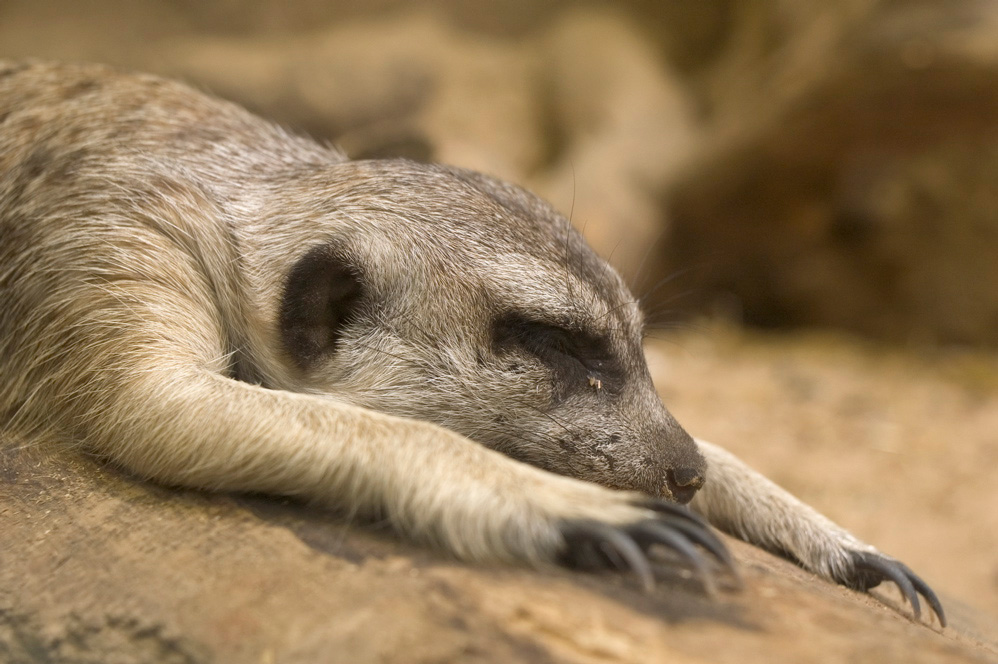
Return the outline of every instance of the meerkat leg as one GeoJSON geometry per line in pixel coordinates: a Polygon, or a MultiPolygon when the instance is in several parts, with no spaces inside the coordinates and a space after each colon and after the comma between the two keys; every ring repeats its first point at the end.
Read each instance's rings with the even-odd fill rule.
{"type": "Polygon", "coordinates": [[[944,611],[934,592],[904,564],[877,551],[749,467],[729,452],[706,441],[696,440],[709,465],[708,480],[691,502],[691,507],[718,528],[755,545],[788,556],[805,568],[826,578],[859,590],[866,590],[885,580],[894,581],[912,607],[917,618],[920,614],[918,592],[927,599],[941,624],[945,625],[944,611]]]}
{"type": "Polygon", "coordinates": [[[570,547],[618,547],[619,557],[650,583],[650,574],[641,546],[658,542],[688,553],[706,532],[698,522],[630,495],[545,472],[510,459],[447,430],[425,422],[397,418],[313,396],[269,390],[192,368],[158,370],[138,368],[142,378],[131,383],[129,398],[148,404],[139,419],[132,412],[106,413],[101,438],[103,451],[139,473],[181,485],[227,490],[249,490],[297,496],[316,503],[363,514],[383,516],[410,537],[447,549],[464,559],[520,560],[535,563],[557,560],[570,547]],[[154,420],[157,426],[146,430],[144,422],[154,420]],[[656,527],[665,532],[656,538],[656,527]]]}
{"type": "Polygon", "coordinates": [[[62,411],[74,434],[96,452],[141,475],[171,484],[232,491],[257,491],[292,496],[352,513],[387,518],[398,530],[412,538],[442,547],[463,559],[523,561],[527,563],[597,561],[631,567],[648,587],[654,578],[645,554],[652,545],[663,545],[691,559],[693,566],[703,569],[702,549],[726,562],[728,554],[703,521],[680,507],[554,474],[520,463],[432,423],[395,417],[318,396],[269,389],[225,377],[224,336],[215,317],[201,304],[155,286],[116,282],[85,298],[89,318],[77,321],[70,347],[87,349],[63,390],[74,394],[62,411]]]}

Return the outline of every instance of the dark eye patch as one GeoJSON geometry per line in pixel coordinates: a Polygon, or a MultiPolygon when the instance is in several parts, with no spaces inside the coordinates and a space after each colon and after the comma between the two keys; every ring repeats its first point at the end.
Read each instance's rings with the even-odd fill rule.
{"type": "Polygon", "coordinates": [[[552,371],[556,396],[562,396],[577,389],[592,389],[589,378],[599,379],[601,387],[610,389],[619,384],[623,371],[612,355],[609,343],[605,340],[584,332],[540,321],[518,314],[511,314],[496,320],[493,339],[498,352],[520,349],[537,358],[552,371]]]}

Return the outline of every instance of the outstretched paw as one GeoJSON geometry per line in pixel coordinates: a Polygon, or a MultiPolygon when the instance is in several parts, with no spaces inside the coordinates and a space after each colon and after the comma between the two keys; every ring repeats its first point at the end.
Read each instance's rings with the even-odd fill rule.
{"type": "Polygon", "coordinates": [[[656,499],[638,501],[634,506],[648,510],[646,517],[625,524],[613,524],[592,520],[566,520],[559,526],[565,542],[560,561],[571,567],[590,569],[614,568],[631,570],[638,576],[645,590],[650,592],[654,587],[654,576],[648,556],[651,547],[657,545],[666,547],[676,553],[688,564],[709,594],[715,594],[715,583],[707,561],[713,557],[737,579],[732,557],[724,545],[711,530],[707,522],[684,507],[656,499]]]}
{"type": "Polygon", "coordinates": [[[885,581],[891,581],[895,583],[906,600],[911,606],[916,619],[920,618],[921,610],[918,594],[925,597],[942,626],[947,626],[944,611],[934,591],[908,567],[899,561],[878,553],[858,551],[850,552],[852,566],[851,571],[838,580],[846,586],[859,590],[865,591],[885,581]]]}

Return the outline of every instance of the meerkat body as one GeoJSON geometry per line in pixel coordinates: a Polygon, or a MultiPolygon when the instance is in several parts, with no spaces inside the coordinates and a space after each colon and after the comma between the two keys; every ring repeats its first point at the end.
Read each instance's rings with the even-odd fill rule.
{"type": "Polygon", "coordinates": [[[676,423],[656,395],[641,351],[641,312],[619,278],[551,207],[520,189],[470,171],[401,161],[356,161],[177,83],[99,67],[0,62],[0,410],[9,429],[46,429],[144,476],[173,485],[289,495],[356,513],[386,517],[400,532],[468,559],[603,564],[624,561],[651,583],[648,548],[662,543],[703,569],[699,546],[724,561],[727,553],[701,521],[673,503],[686,502],[724,530],[791,557],[818,574],[861,589],[893,579],[917,608],[917,589],[942,613],[931,590],[903,565],[876,552],[713,445],[693,439],[676,423]]]}

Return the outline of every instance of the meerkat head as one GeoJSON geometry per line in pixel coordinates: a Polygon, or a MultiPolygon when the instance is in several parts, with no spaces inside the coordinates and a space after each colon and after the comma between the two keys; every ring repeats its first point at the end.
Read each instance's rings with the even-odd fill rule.
{"type": "Polygon", "coordinates": [[[308,242],[299,247],[284,278],[276,320],[281,351],[293,384],[281,386],[323,395],[392,414],[432,421],[515,458],[557,473],[686,502],[705,481],[706,463],[692,439],[671,416],[656,394],[642,350],[642,319],[638,305],[617,274],[590,249],[568,221],[541,200],[517,187],[468,171],[394,160],[338,164],[334,181],[350,185],[333,189],[308,242]]]}

